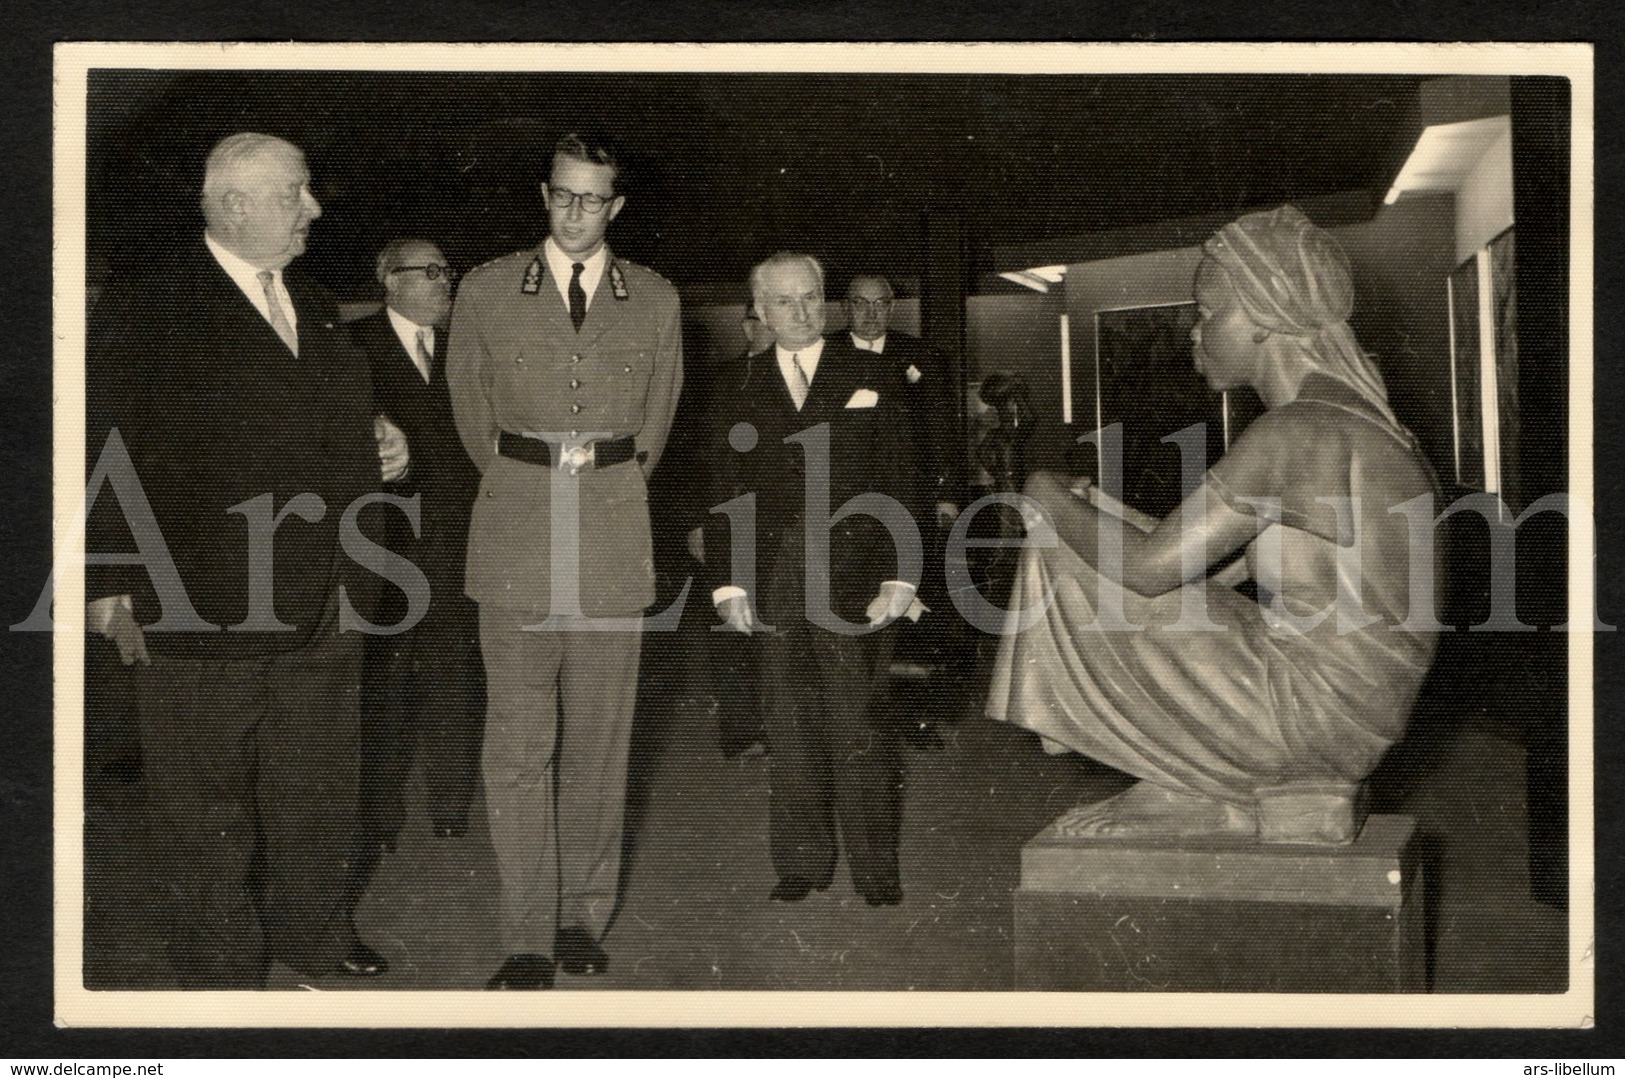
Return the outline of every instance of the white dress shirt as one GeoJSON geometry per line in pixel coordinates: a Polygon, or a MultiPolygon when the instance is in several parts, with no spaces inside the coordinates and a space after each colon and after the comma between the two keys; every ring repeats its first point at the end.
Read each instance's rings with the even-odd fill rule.
{"type": "MultiPolygon", "coordinates": [[[[262,269],[244,260],[217,242],[214,237],[206,232],[205,236],[206,244],[217,262],[270,325],[270,313],[263,286],[259,278],[262,269]]],[[[285,286],[281,268],[272,270],[273,284],[282,312],[291,328],[297,332],[297,313],[285,286]]]]}
{"type": "Polygon", "coordinates": [[[858,337],[855,333],[850,335],[854,346],[859,350],[873,352],[881,355],[884,351],[886,337],[885,333],[871,341],[858,337]]]}
{"type": "Polygon", "coordinates": [[[436,348],[434,326],[420,326],[407,318],[391,307],[386,307],[389,320],[400,342],[425,381],[431,381],[431,372],[428,368],[423,357],[419,355],[417,344],[420,332],[425,331],[425,344],[432,356],[436,348]]]}
{"type": "MultiPolygon", "coordinates": [[[[567,310],[569,305],[568,288],[573,275],[574,259],[561,250],[551,236],[544,243],[543,248],[549,271],[554,281],[567,310]]],[[[601,244],[595,252],[582,261],[583,269],[580,282],[586,296],[586,309],[589,310],[607,262],[607,246],[601,244]]]]}

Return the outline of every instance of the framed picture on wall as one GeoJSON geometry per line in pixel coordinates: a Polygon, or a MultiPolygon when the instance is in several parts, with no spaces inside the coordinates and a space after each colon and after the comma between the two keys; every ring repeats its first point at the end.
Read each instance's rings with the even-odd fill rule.
{"type": "Polygon", "coordinates": [[[1455,482],[1460,486],[1497,493],[1514,513],[1521,510],[1519,471],[1520,438],[1514,232],[1509,228],[1458,266],[1448,279],[1455,482]]]}
{"type": "Polygon", "coordinates": [[[1495,368],[1500,480],[1500,493],[1503,500],[1514,513],[1521,512],[1523,505],[1520,477],[1520,428],[1519,371],[1515,274],[1515,245],[1513,229],[1508,229],[1487,245],[1493,320],[1493,363],[1495,368]]]}

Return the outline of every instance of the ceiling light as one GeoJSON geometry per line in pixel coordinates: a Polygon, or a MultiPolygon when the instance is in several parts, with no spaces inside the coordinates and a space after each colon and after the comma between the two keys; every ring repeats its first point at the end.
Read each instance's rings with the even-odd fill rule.
{"type": "Polygon", "coordinates": [[[1502,115],[1453,123],[1433,125],[1424,128],[1408,158],[1384,198],[1384,205],[1393,205],[1403,194],[1417,192],[1452,192],[1457,191],[1488,149],[1500,138],[1510,134],[1510,116],[1502,115]]]}

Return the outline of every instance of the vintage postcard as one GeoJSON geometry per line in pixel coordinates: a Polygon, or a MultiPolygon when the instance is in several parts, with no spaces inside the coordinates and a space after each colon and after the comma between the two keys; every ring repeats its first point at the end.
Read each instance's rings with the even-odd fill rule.
{"type": "Polygon", "coordinates": [[[22,629],[55,633],[55,1019],[64,1027],[1364,1026],[1586,1028],[1594,1015],[1592,581],[1593,51],[1586,45],[309,45],[65,43],[55,49],[55,577],[22,629]]]}

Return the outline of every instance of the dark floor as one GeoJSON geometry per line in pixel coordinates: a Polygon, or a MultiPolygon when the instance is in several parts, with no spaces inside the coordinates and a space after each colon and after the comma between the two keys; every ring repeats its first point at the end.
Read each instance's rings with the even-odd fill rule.
{"type": "MultiPolygon", "coordinates": [[[[568,989],[767,989],[1002,990],[1013,984],[1012,893],[1018,879],[1020,846],[1068,805],[1109,795],[1127,784],[1122,776],[1081,758],[1045,756],[1033,736],[979,718],[980,690],[971,678],[947,705],[911,681],[896,693],[901,707],[957,712],[939,752],[910,752],[902,863],[906,899],[899,908],[871,909],[853,894],[843,866],[830,890],[788,907],[765,900],[773,881],[766,846],[766,760],[724,760],[716,748],[716,723],[688,671],[686,635],[651,637],[646,646],[645,690],[634,747],[632,822],[621,909],[606,942],[613,964],[603,978],[560,978],[568,989]]],[[[1438,731],[1396,807],[1416,817],[1432,853],[1432,985],[1435,992],[1551,992],[1565,989],[1566,916],[1528,897],[1523,751],[1496,716],[1477,713],[1438,731]]],[[[363,983],[324,979],[322,988],[451,989],[479,987],[502,958],[495,922],[496,870],[479,813],[467,839],[433,840],[414,791],[414,812],[395,854],[385,857],[357,915],[363,936],[392,962],[386,977],[363,983]]],[[[139,782],[98,784],[87,811],[85,983],[95,989],[171,988],[150,914],[159,896],[142,869],[141,787],[139,782]]],[[[302,983],[290,969],[274,968],[270,987],[295,990],[302,983]]]]}

